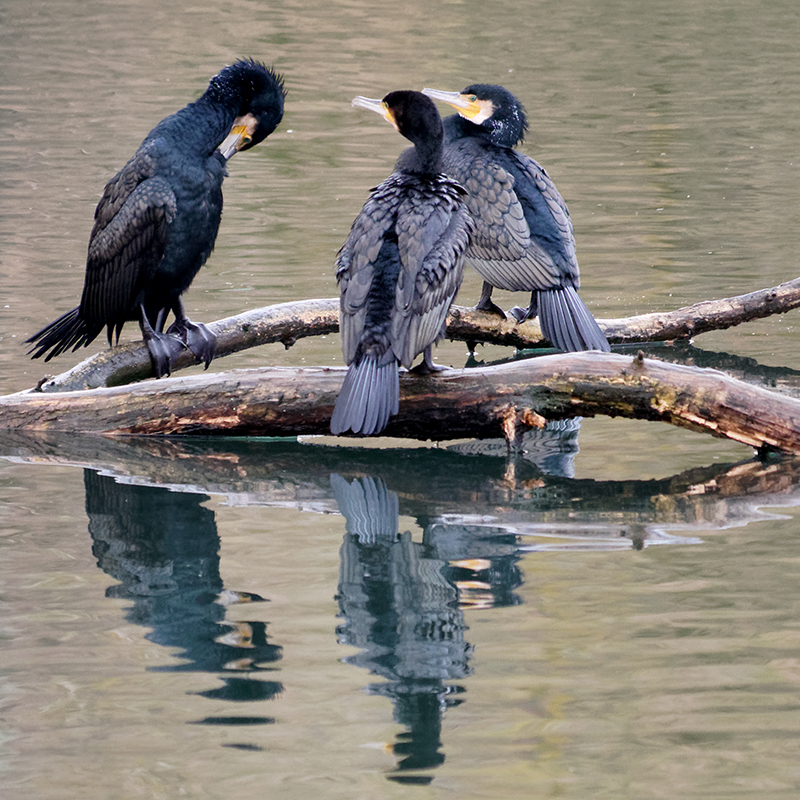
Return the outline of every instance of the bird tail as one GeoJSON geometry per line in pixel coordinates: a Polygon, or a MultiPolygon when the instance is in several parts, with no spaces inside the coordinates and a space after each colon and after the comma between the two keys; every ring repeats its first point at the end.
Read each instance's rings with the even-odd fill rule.
{"type": "Polygon", "coordinates": [[[86,346],[94,340],[102,328],[91,329],[80,315],[80,308],[76,307],[58,318],[30,337],[25,343],[36,345],[28,351],[32,358],[38,358],[46,354],[45,362],[71,349],[76,350],[81,346],[86,346]]]}
{"type": "Polygon", "coordinates": [[[398,364],[394,356],[382,363],[378,357],[367,353],[359,362],[353,362],[349,368],[335,405],[331,420],[331,430],[333,434],[340,434],[349,430],[366,435],[378,433],[384,429],[392,415],[397,414],[399,407],[399,387],[398,364]]]}
{"type": "Polygon", "coordinates": [[[593,350],[610,351],[610,347],[606,338],[591,313],[582,301],[575,288],[570,285],[560,288],[539,292],[537,297],[539,320],[543,334],[554,346],[566,352],[593,350]]]}

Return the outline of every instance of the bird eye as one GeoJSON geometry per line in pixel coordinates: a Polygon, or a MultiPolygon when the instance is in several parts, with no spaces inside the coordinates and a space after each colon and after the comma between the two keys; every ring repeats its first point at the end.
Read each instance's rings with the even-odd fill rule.
{"type": "Polygon", "coordinates": [[[250,145],[252,141],[252,136],[248,134],[245,134],[242,138],[242,147],[244,147],[250,145]]]}
{"type": "Polygon", "coordinates": [[[476,95],[473,94],[468,97],[469,102],[475,103],[478,99],[476,95]]]}

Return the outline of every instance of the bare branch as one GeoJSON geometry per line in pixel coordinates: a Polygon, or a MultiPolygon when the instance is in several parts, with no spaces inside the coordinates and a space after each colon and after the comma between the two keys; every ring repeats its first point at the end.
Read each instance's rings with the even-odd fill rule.
{"type": "MultiPolygon", "coordinates": [[[[800,306],[800,278],[781,285],[737,297],[703,302],[670,312],[661,312],[620,319],[597,320],[611,344],[663,341],[692,337],[708,331],[728,328],[752,320],[791,310],[800,306]]],[[[217,358],[263,344],[282,342],[288,347],[300,338],[338,332],[338,299],[317,299],[276,305],[250,311],[212,323],[208,326],[218,337],[217,358]]],[[[36,390],[44,392],[67,391],[128,384],[154,376],[147,348],[143,344],[133,343],[106,350],[91,357],[67,372],[43,381],[36,390]]],[[[473,343],[481,342],[524,349],[548,347],[536,320],[520,324],[460,306],[453,306],[448,321],[447,338],[473,343]]],[[[198,363],[188,350],[174,362],[176,371],[198,363]]]]}

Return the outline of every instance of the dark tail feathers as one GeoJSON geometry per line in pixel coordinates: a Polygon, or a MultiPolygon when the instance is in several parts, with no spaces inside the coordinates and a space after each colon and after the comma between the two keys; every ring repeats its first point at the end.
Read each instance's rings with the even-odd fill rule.
{"type": "Polygon", "coordinates": [[[566,352],[592,350],[611,351],[606,338],[591,313],[580,298],[574,287],[567,286],[557,289],[538,292],[538,311],[540,326],[545,337],[556,347],[566,352]]]}
{"type": "Polygon", "coordinates": [[[387,425],[390,417],[399,411],[399,381],[397,361],[393,358],[381,365],[375,357],[367,355],[360,362],[351,364],[336,402],[331,420],[331,430],[333,434],[340,434],[349,430],[367,435],[378,433],[387,425]]]}
{"type": "Polygon", "coordinates": [[[92,342],[102,330],[102,326],[94,330],[89,329],[86,322],[79,316],[79,306],[53,321],[28,339],[25,344],[36,344],[29,352],[33,358],[38,358],[50,351],[46,356],[45,362],[71,349],[76,350],[81,346],[86,346],[92,342]]]}

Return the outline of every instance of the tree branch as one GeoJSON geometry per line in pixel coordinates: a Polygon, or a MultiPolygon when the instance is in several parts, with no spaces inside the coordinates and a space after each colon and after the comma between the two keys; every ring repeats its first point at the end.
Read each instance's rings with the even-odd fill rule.
{"type": "MultiPolygon", "coordinates": [[[[434,440],[503,437],[513,446],[525,429],[541,427],[547,419],[602,415],[657,420],[741,442],[760,450],[771,449],[800,454],[800,401],[754,387],[719,372],[618,355],[591,352],[550,356],[469,370],[448,370],[432,376],[401,375],[401,410],[385,430],[387,436],[434,440]]],[[[328,433],[330,414],[343,380],[344,368],[270,368],[172,378],[125,387],[119,385],[151,375],[150,357],[144,345],[132,344],[101,353],[34,390],[0,398],[0,429],[129,434],[211,434],[281,436],[328,433]],[[87,386],[108,387],[81,391],[64,391],[87,386]]],[[[800,278],[780,286],[737,297],[700,303],[677,311],[599,322],[613,343],[685,338],[800,307],[800,278]]],[[[338,301],[331,299],[290,303],[257,310],[213,323],[220,356],[264,343],[281,341],[288,347],[300,337],[335,332],[338,328],[338,301]]],[[[448,321],[448,337],[469,342],[483,341],[520,348],[544,346],[537,323],[519,324],[455,306],[448,321]]],[[[177,362],[176,370],[195,362],[188,350],[177,362]]]]}
{"type": "MultiPolygon", "coordinates": [[[[778,286],[735,297],[704,302],[669,312],[660,312],[619,319],[597,320],[612,345],[691,338],[707,331],[724,329],[752,320],[788,311],[800,306],[800,278],[778,286]]],[[[318,299],[282,304],[254,310],[209,324],[218,338],[217,358],[263,344],[281,342],[288,347],[302,337],[327,334],[338,331],[338,299],[318,299]]],[[[128,384],[153,376],[149,353],[141,343],[131,343],[98,353],[67,372],[44,380],[34,391],[57,392],[128,384]]],[[[547,347],[536,320],[520,324],[460,306],[453,306],[448,321],[447,338],[473,343],[482,342],[522,349],[547,347]]],[[[175,371],[199,363],[188,350],[175,361],[175,371]]]]}

